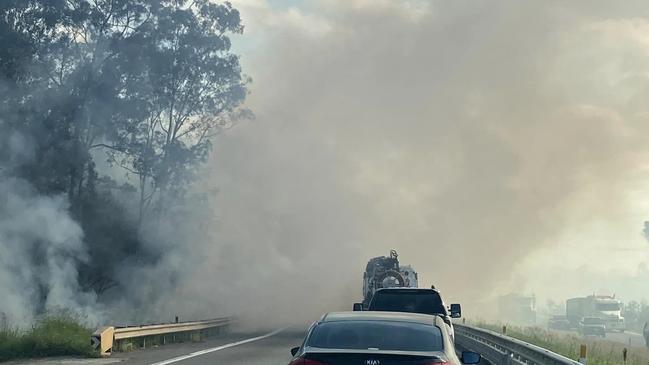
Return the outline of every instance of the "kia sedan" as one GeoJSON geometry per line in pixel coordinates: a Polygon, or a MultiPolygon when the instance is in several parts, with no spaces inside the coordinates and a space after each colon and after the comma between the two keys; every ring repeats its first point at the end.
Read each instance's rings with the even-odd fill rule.
{"type": "Polygon", "coordinates": [[[293,359],[288,365],[440,365],[478,364],[482,358],[475,352],[462,352],[460,359],[456,354],[455,348],[448,332],[448,328],[440,316],[411,313],[361,311],[363,312],[335,312],[326,314],[310,327],[302,345],[291,349],[293,359]]]}

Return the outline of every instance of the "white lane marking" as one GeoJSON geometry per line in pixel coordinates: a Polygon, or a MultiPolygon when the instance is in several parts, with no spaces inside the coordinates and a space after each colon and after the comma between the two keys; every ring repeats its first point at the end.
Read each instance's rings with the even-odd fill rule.
{"type": "Polygon", "coordinates": [[[149,365],[166,365],[174,363],[198,356],[221,350],[237,346],[256,341],[264,339],[273,336],[287,328],[281,328],[270,333],[256,337],[243,340],[223,345],[216,347],[203,350],[195,352],[189,354],[158,362],[149,365]]]}

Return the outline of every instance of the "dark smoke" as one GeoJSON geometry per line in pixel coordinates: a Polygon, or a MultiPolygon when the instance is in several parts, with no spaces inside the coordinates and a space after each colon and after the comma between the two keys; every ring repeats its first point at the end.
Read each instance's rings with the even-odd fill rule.
{"type": "Polygon", "coordinates": [[[173,316],[162,309],[165,295],[173,295],[181,274],[189,269],[171,259],[178,251],[187,256],[187,235],[202,214],[211,214],[202,195],[191,191],[198,171],[209,155],[212,137],[248,115],[237,107],[245,97],[247,78],[242,75],[238,56],[231,52],[229,35],[243,32],[238,11],[230,5],[207,1],[131,0],[89,1],[9,0],[0,4],[0,39],[4,47],[0,53],[0,87],[3,92],[0,107],[0,251],[1,297],[0,312],[16,325],[27,326],[34,316],[57,310],[69,310],[93,323],[108,321],[149,321],[173,316]]]}

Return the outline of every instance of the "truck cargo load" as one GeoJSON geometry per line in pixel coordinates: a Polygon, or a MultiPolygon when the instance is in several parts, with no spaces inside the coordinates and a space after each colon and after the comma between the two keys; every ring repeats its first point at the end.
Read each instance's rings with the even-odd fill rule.
{"type": "Polygon", "coordinates": [[[382,288],[397,287],[405,287],[418,288],[418,275],[411,265],[406,265],[400,266],[396,250],[391,250],[389,257],[383,256],[375,257],[369,260],[366,266],[366,269],[363,275],[363,306],[367,307],[375,291],[382,288]]]}

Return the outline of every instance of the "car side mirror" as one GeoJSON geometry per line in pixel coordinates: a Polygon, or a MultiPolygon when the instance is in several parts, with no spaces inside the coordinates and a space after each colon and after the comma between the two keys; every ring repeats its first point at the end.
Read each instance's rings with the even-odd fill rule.
{"type": "Polygon", "coordinates": [[[450,307],[450,314],[451,318],[459,318],[462,316],[461,313],[461,305],[456,303],[457,304],[451,304],[450,307]]]}
{"type": "Polygon", "coordinates": [[[479,353],[468,351],[463,351],[461,355],[461,359],[460,359],[463,364],[479,364],[481,361],[481,356],[479,353]]]}
{"type": "Polygon", "coordinates": [[[361,303],[354,303],[353,306],[353,311],[363,311],[363,304],[361,303]]]}
{"type": "Polygon", "coordinates": [[[300,347],[292,347],[290,351],[292,356],[295,356],[297,354],[300,349],[300,347]]]}

